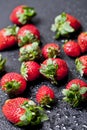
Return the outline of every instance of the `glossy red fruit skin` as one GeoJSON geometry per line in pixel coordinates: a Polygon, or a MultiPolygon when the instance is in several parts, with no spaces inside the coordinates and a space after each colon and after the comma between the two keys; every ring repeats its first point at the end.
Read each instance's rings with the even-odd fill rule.
{"type": "MultiPolygon", "coordinates": [[[[87,87],[87,83],[86,82],[82,80],[77,78],[78,79],[74,79],[68,82],[67,86],[66,84],[66,89],[70,89],[73,83],[74,84],[80,85],[80,89],[82,87],[87,87]]],[[[87,93],[83,95],[83,96],[87,98],[87,93]]]]}
{"type": "Polygon", "coordinates": [[[79,34],[78,39],[78,43],[81,49],[82,54],[83,53],[87,52],[87,32],[81,32],[83,33],[79,34]]]}
{"type": "Polygon", "coordinates": [[[84,67],[83,70],[83,74],[86,75],[87,75],[87,56],[85,55],[84,55],[80,57],[79,58],[80,61],[84,67]]]}
{"type": "MultiPolygon", "coordinates": [[[[32,24],[27,24],[25,25],[19,29],[18,34],[18,45],[20,46],[21,39],[19,38],[21,37],[25,37],[26,35],[26,31],[28,31],[32,34],[39,40],[40,40],[40,33],[36,26],[35,26],[32,24]]],[[[30,42],[26,43],[26,44],[30,44],[28,43],[30,42]]],[[[32,40],[32,42],[33,42],[33,41],[32,40]]]]}
{"type": "Polygon", "coordinates": [[[20,122],[20,117],[25,114],[25,111],[27,111],[20,106],[24,104],[24,102],[29,101],[27,98],[17,97],[19,98],[11,99],[7,100],[3,106],[2,109],[2,111],[6,118],[11,122],[15,124],[19,122],[20,122]]]}
{"type": "Polygon", "coordinates": [[[49,49],[51,49],[52,48],[55,52],[56,50],[56,54],[55,56],[54,54],[55,58],[59,55],[60,51],[60,46],[58,44],[54,43],[47,43],[47,44],[43,46],[42,51],[42,55],[45,59],[50,58],[54,58],[50,56],[49,55],[49,49]]]}
{"type": "Polygon", "coordinates": [[[78,30],[81,26],[81,25],[78,19],[71,15],[66,13],[67,21],[70,23],[71,27],[75,29],[76,30],[78,30]]]}
{"type": "Polygon", "coordinates": [[[77,42],[73,41],[69,40],[71,41],[66,42],[63,47],[63,49],[66,55],[70,56],[71,57],[77,57],[81,55],[81,52],[80,47],[77,42]]]}
{"type": "Polygon", "coordinates": [[[17,15],[20,11],[21,15],[24,11],[23,9],[24,5],[19,5],[21,6],[16,6],[18,7],[14,8],[10,15],[9,19],[10,17],[10,19],[14,24],[21,25],[21,23],[20,23],[18,18],[17,15]]]}
{"type": "Polygon", "coordinates": [[[42,100],[45,99],[46,96],[48,96],[52,99],[56,98],[55,97],[54,91],[49,87],[45,85],[42,85],[38,90],[36,94],[36,99],[38,103],[41,103],[42,100]]]}
{"type": "Polygon", "coordinates": [[[33,61],[26,61],[28,62],[24,62],[24,67],[25,65],[27,72],[26,70],[26,75],[28,75],[24,78],[28,81],[33,81],[37,79],[40,75],[40,74],[39,70],[40,66],[37,62],[33,61]]]}
{"type": "Polygon", "coordinates": [[[0,51],[2,51],[15,45],[17,41],[17,37],[12,35],[8,36],[5,35],[5,29],[1,29],[3,30],[0,30],[0,51]]]}
{"type": "Polygon", "coordinates": [[[0,82],[2,90],[5,91],[7,91],[7,88],[5,86],[7,82],[15,81],[19,83],[20,83],[20,87],[14,92],[15,95],[23,93],[25,91],[27,83],[26,85],[26,81],[23,77],[23,76],[15,72],[10,72],[8,73],[7,73],[2,77],[0,82]]]}

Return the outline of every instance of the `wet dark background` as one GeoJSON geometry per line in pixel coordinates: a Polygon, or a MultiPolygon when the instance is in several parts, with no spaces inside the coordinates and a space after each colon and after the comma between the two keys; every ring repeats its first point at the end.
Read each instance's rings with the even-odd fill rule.
{"type": "MultiPolygon", "coordinates": [[[[53,39],[54,33],[50,31],[51,24],[53,23],[55,17],[60,14],[60,13],[65,12],[69,13],[78,18],[82,25],[82,31],[87,31],[87,0],[4,0],[0,1],[0,29],[7,26],[12,24],[9,19],[9,16],[13,8],[14,8],[19,5],[23,4],[34,7],[37,13],[37,17],[33,18],[32,23],[37,26],[40,31],[41,37],[42,46],[47,43],[50,42],[54,42],[60,45],[61,47],[61,51],[60,58],[65,59],[69,67],[69,72],[68,76],[65,80],[60,82],[57,86],[53,85],[48,81],[44,79],[41,78],[36,81],[32,83],[28,83],[27,88],[27,89],[23,95],[21,96],[26,97],[33,99],[35,102],[35,94],[40,85],[44,84],[48,85],[53,88],[55,92],[56,98],[55,104],[53,105],[52,109],[46,109],[46,111],[49,117],[49,121],[45,122],[39,126],[35,127],[30,127],[20,128],[15,126],[8,121],[6,120],[1,111],[2,105],[4,104],[5,100],[9,98],[0,88],[0,130],[49,130],[87,130],[87,106],[85,105],[79,108],[73,108],[66,103],[61,100],[63,96],[61,92],[63,88],[64,88],[68,81],[74,78],[79,78],[85,80],[83,81],[87,81],[87,80],[86,76],[81,78],[79,74],[76,70],[74,62],[75,59],[73,59],[65,55],[62,49],[63,42],[61,40],[57,40],[53,39]]],[[[19,47],[16,47],[9,50],[1,52],[4,58],[7,58],[6,69],[5,67],[6,72],[12,72],[12,71],[20,73],[20,68],[21,64],[18,60],[19,47]]],[[[75,35],[71,38],[76,40],[77,36],[78,35],[75,35]]],[[[4,73],[0,76],[4,75],[4,73]]]]}

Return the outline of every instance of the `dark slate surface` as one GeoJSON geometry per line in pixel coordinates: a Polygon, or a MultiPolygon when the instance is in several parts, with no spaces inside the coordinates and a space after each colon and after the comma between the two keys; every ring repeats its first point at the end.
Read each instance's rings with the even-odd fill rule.
{"type": "MultiPolygon", "coordinates": [[[[15,126],[8,121],[6,120],[1,111],[1,108],[4,103],[5,100],[9,98],[5,93],[0,90],[0,130],[48,130],[87,130],[87,106],[83,107],[77,109],[73,108],[62,101],[62,97],[61,90],[64,88],[68,81],[74,78],[80,78],[86,81],[87,78],[82,78],[80,76],[76,71],[74,63],[74,59],[70,58],[64,54],[63,49],[61,52],[60,58],[65,59],[69,67],[69,74],[67,78],[56,86],[51,84],[50,82],[43,79],[39,79],[39,80],[32,83],[28,83],[28,87],[24,94],[21,96],[26,97],[33,99],[35,102],[35,95],[36,91],[40,86],[42,84],[46,84],[50,86],[54,89],[56,97],[56,102],[50,111],[46,109],[46,110],[49,117],[49,121],[46,122],[39,126],[30,128],[29,126],[24,128],[20,128],[15,126]]],[[[62,50],[62,42],[58,40],[58,41],[53,39],[53,37],[54,33],[50,31],[50,27],[53,22],[54,18],[59,14],[64,11],[69,13],[73,15],[79,19],[81,21],[83,28],[84,31],[87,31],[87,10],[86,8],[87,4],[87,0],[30,0],[32,1],[26,0],[1,0],[0,3],[0,28],[2,28],[12,24],[9,19],[9,15],[14,7],[19,6],[17,5],[24,4],[29,5],[35,7],[37,14],[37,15],[32,21],[38,28],[40,30],[41,36],[42,46],[48,42],[54,42],[58,43],[61,47],[62,50]]],[[[6,69],[5,67],[6,72],[12,72],[10,71],[20,72],[20,63],[18,60],[18,51],[19,53],[18,46],[14,48],[6,51],[1,52],[3,56],[7,58],[6,69]]],[[[76,40],[76,37],[72,37],[75,38],[76,40]]]]}

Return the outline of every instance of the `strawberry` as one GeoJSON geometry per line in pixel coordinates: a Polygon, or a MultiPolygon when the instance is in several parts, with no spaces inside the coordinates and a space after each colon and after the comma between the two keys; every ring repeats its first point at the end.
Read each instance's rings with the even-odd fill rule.
{"type": "Polygon", "coordinates": [[[79,72],[81,76],[86,75],[87,77],[87,55],[83,55],[85,56],[82,56],[76,59],[75,62],[76,68],[78,72],[79,72]]]}
{"type": "Polygon", "coordinates": [[[37,62],[33,61],[26,61],[28,62],[23,62],[21,66],[21,73],[23,76],[27,81],[32,81],[37,79],[40,75],[40,74],[39,70],[40,66],[37,62]]]}
{"type": "Polygon", "coordinates": [[[10,99],[5,101],[4,105],[2,107],[2,111],[4,115],[7,119],[8,120],[12,123],[18,126],[25,126],[31,124],[31,125],[35,125],[39,124],[44,121],[48,120],[47,114],[46,116],[44,109],[39,106],[36,105],[33,101],[26,98],[18,97],[19,98],[10,99]]]}
{"type": "Polygon", "coordinates": [[[42,49],[42,55],[45,59],[50,58],[55,58],[59,56],[60,52],[60,48],[58,44],[54,43],[48,43],[45,45],[44,46],[42,49]]]}
{"type": "Polygon", "coordinates": [[[46,85],[42,85],[38,90],[36,94],[36,98],[37,102],[43,106],[45,106],[49,107],[49,104],[54,101],[55,95],[53,89],[46,85]]]}
{"type": "Polygon", "coordinates": [[[40,33],[38,29],[33,25],[32,24],[28,24],[26,25],[25,25],[19,29],[18,34],[18,46],[20,47],[26,44],[32,43],[35,42],[39,42],[40,40],[40,33]]]}
{"type": "Polygon", "coordinates": [[[9,26],[0,30],[0,51],[4,50],[13,46],[17,43],[17,33],[19,29],[19,27],[18,27],[14,25],[15,26],[9,26]]]}
{"type": "Polygon", "coordinates": [[[15,72],[8,72],[10,73],[6,73],[1,79],[1,89],[10,95],[17,95],[23,93],[26,88],[26,82],[22,75],[19,74],[15,72]]]}
{"type": "Polygon", "coordinates": [[[78,39],[78,43],[81,49],[82,54],[83,53],[87,52],[87,32],[81,32],[83,33],[79,34],[78,39]]]}
{"type": "Polygon", "coordinates": [[[52,24],[51,29],[53,32],[56,32],[56,34],[55,38],[57,39],[61,36],[65,36],[63,37],[68,36],[70,36],[68,35],[78,30],[81,26],[80,22],[73,16],[69,14],[63,12],[62,14],[58,15],[55,19],[54,24],[52,24]]]}
{"type": "Polygon", "coordinates": [[[19,25],[23,25],[27,23],[31,18],[32,20],[32,16],[33,18],[36,14],[35,9],[26,5],[20,5],[16,7],[12,10],[12,11],[9,17],[10,20],[15,24],[19,25]]]}
{"type": "Polygon", "coordinates": [[[68,67],[65,61],[59,58],[49,58],[44,61],[43,62],[41,65],[40,69],[40,73],[45,77],[48,79],[50,79],[52,83],[53,83],[57,84],[57,80],[61,80],[67,76],[68,72],[68,67]]]}
{"type": "Polygon", "coordinates": [[[87,83],[80,79],[74,79],[70,81],[69,82],[66,86],[66,89],[63,89],[62,93],[63,93],[65,97],[63,98],[64,100],[65,101],[72,105],[74,107],[75,107],[79,106],[81,102],[85,101],[86,98],[87,100],[87,83]]]}
{"type": "Polygon", "coordinates": [[[66,55],[70,56],[71,57],[76,57],[80,56],[81,52],[80,48],[77,42],[76,42],[72,40],[71,40],[67,42],[66,42],[63,47],[63,49],[66,55]]]}
{"type": "Polygon", "coordinates": [[[0,55],[0,71],[1,73],[4,69],[6,61],[6,59],[3,59],[1,53],[0,55]]]}
{"type": "Polygon", "coordinates": [[[21,47],[19,51],[20,51],[19,56],[19,61],[21,61],[21,62],[30,60],[30,61],[39,59],[41,53],[40,48],[41,47],[39,47],[37,42],[33,42],[32,44],[28,44],[23,46],[24,47],[21,47]]]}

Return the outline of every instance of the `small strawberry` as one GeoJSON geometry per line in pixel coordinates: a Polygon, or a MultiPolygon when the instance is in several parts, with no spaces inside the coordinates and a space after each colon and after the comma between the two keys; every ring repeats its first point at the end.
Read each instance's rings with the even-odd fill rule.
{"type": "Polygon", "coordinates": [[[63,49],[66,55],[70,56],[71,57],[76,57],[80,56],[81,52],[80,47],[77,42],[76,42],[72,40],[71,40],[67,42],[66,42],[63,47],[63,49]]]}
{"type": "Polygon", "coordinates": [[[32,44],[28,44],[23,46],[24,47],[21,47],[19,51],[20,51],[19,54],[19,61],[23,62],[24,61],[29,61],[30,60],[31,61],[39,59],[39,58],[41,54],[40,47],[39,47],[37,42],[33,42],[32,44]]]}
{"type": "Polygon", "coordinates": [[[4,69],[6,61],[6,59],[3,59],[1,53],[0,55],[0,71],[1,73],[4,69]]]}
{"type": "Polygon", "coordinates": [[[10,73],[6,73],[1,79],[1,89],[3,90],[10,95],[17,95],[23,93],[26,88],[26,82],[24,78],[22,78],[24,77],[19,74],[15,72],[8,72],[10,73]]]}
{"type": "Polygon", "coordinates": [[[9,17],[11,21],[15,24],[19,25],[23,25],[27,23],[31,18],[32,20],[32,16],[33,18],[36,14],[35,9],[31,7],[24,5],[20,5],[16,7],[12,10],[12,11],[9,17]]]}
{"type": "Polygon", "coordinates": [[[42,85],[38,90],[36,94],[36,98],[37,102],[43,106],[45,106],[49,107],[49,104],[54,101],[55,95],[53,89],[46,85],[42,85]]]}
{"type": "Polygon", "coordinates": [[[50,58],[55,58],[59,56],[60,52],[60,48],[58,44],[54,43],[48,43],[45,45],[44,46],[42,49],[42,55],[45,59],[50,58]]]}
{"type": "Polygon", "coordinates": [[[86,75],[87,77],[87,55],[83,55],[85,56],[82,56],[76,59],[75,62],[76,68],[78,72],[79,70],[79,74],[80,72],[81,76],[86,75]]]}
{"type": "Polygon", "coordinates": [[[65,77],[67,76],[68,72],[68,67],[65,61],[59,58],[49,58],[47,59],[41,64],[40,71],[41,74],[48,79],[50,79],[52,83],[56,83],[57,85],[57,80],[61,80],[65,77]]]}
{"type": "Polygon", "coordinates": [[[39,70],[40,66],[37,62],[33,61],[26,61],[28,62],[23,62],[21,66],[21,73],[23,76],[27,81],[32,81],[37,79],[40,75],[40,74],[39,70]]]}
{"type": "Polygon", "coordinates": [[[35,42],[39,42],[40,40],[40,33],[38,29],[33,25],[32,24],[28,24],[26,25],[25,25],[19,29],[18,34],[18,46],[20,47],[26,44],[32,43],[35,42]]]}
{"type": "Polygon", "coordinates": [[[64,100],[65,101],[72,105],[74,107],[75,107],[79,106],[81,102],[83,102],[86,98],[87,100],[87,83],[80,79],[75,79],[71,80],[66,86],[66,89],[63,89],[62,93],[63,93],[65,97],[63,98],[64,100]]]}
{"type": "Polygon", "coordinates": [[[18,126],[25,126],[31,124],[31,125],[35,125],[40,124],[40,123],[45,121],[48,120],[47,114],[46,116],[44,109],[39,106],[36,105],[33,101],[26,98],[19,97],[17,98],[6,100],[6,101],[2,107],[2,111],[7,120],[14,124],[18,126]]]}
{"type": "Polygon", "coordinates": [[[81,26],[80,22],[73,16],[69,14],[65,13],[63,13],[59,15],[55,18],[54,24],[52,24],[51,30],[54,32],[56,32],[56,34],[55,38],[57,39],[61,36],[67,36],[72,33],[78,30],[81,26]]]}
{"type": "Polygon", "coordinates": [[[13,46],[17,43],[17,33],[19,29],[19,27],[18,27],[14,25],[15,26],[9,26],[0,30],[0,51],[4,50],[13,46]]]}
{"type": "Polygon", "coordinates": [[[78,37],[78,43],[81,49],[82,54],[83,53],[87,52],[87,32],[82,32],[78,37]]]}

